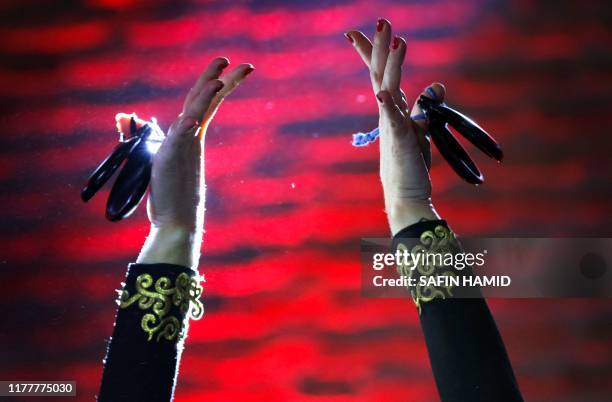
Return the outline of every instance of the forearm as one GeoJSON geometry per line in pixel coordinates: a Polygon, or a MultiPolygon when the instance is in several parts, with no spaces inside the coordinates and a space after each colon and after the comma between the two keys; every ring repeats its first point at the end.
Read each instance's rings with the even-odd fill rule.
{"type": "Polygon", "coordinates": [[[202,290],[199,284],[200,279],[196,272],[202,235],[200,231],[175,226],[153,227],[144,244],[136,264],[130,264],[125,282],[118,301],[119,308],[117,313],[113,335],[109,343],[100,392],[99,401],[130,401],[141,400],[166,402],[172,399],[178,365],[188,327],[189,317],[198,318],[204,312],[198,298],[202,290]]]}
{"type": "MultiPolygon", "coordinates": [[[[484,299],[480,295],[479,289],[464,289],[427,286],[416,286],[410,289],[414,301],[419,311],[419,318],[423,331],[433,371],[441,398],[444,402],[461,401],[522,401],[521,397],[503,342],[484,299]]],[[[418,222],[400,231],[394,238],[394,248],[411,251],[416,246],[427,252],[461,252],[459,244],[445,222],[440,220],[418,222]]],[[[409,275],[447,275],[448,269],[437,267],[431,273],[431,267],[417,267],[409,275]]],[[[469,270],[461,272],[449,267],[453,271],[459,275],[470,275],[469,270]]]]}
{"type": "MultiPolygon", "coordinates": [[[[179,359],[190,318],[199,318],[203,313],[203,307],[198,299],[202,290],[197,272],[203,231],[204,211],[204,136],[206,128],[220,104],[254,68],[249,64],[241,64],[222,77],[224,70],[229,64],[228,58],[218,57],[202,73],[185,98],[182,111],[172,125],[153,158],[148,206],[149,219],[152,224],[150,233],[135,264],[130,265],[125,285],[120,293],[119,308],[105,363],[99,400],[112,402],[121,401],[171,401],[179,359]]],[[[132,120],[119,116],[118,126],[124,134],[132,120]]]]}
{"type": "Polygon", "coordinates": [[[138,257],[136,262],[145,264],[160,263],[174,264],[192,268],[192,269],[197,270],[200,254],[200,250],[202,238],[202,231],[179,227],[163,227],[159,228],[152,226],[150,233],[145,242],[138,257]]]}
{"type": "Polygon", "coordinates": [[[199,284],[199,278],[194,271],[186,267],[172,264],[130,264],[124,287],[120,293],[115,324],[105,360],[102,381],[98,400],[102,402],[133,401],[169,402],[173,396],[178,363],[187,331],[189,318],[199,318],[203,312],[203,307],[198,299],[202,290],[199,284]]]}
{"type": "Polygon", "coordinates": [[[431,199],[421,201],[419,200],[398,200],[397,201],[397,196],[390,201],[385,200],[385,208],[391,232],[394,237],[402,229],[419,222],[426,221],[439,220],[440,217],[433,206],[431,199]]]}
{"type": "Polygon", "coordinates": [[[423,304],[419,318],[423,331],[433,372],[442,401],[499,402],[514,402],[522,400],[502,339],[484,299],[450,299],[448,300],[437,300],[423,304]]]}

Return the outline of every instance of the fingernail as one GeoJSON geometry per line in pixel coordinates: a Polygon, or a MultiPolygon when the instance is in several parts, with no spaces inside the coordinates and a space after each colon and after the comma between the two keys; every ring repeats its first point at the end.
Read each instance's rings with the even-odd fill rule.
{"type": "Polygon", "coordinates": [[[384,20],[382,19],[378,19],[377,23],[377,27],[376,28],[378,32],[381,32],[383,30],[384,26],[384,20]]]}
{"type": "Polygon", "coordinates": [[[377,94],[376,97],[381,104],[382,104],[384,103],[382,98],[377,94]]]}
{"type": "Polygon", "coordinates": [[[396,35],[393,39],[392,44],[392,49],[397,49],[399,47],[400,41],[398,37],[396,35]]]}
{"type": "Polygon", "coordinates": [[[352,37],[351,37],[349,33],[344,33],[344,35],[348,40],[351,43],[355,42],[354,41],[352,37]]]}
{"type": "Polygon", "coordinates": [[[245,76],[250,74],[250,73],[254,71],[254,67],[253,66],[249,66],[245,71],[245,76]]]}

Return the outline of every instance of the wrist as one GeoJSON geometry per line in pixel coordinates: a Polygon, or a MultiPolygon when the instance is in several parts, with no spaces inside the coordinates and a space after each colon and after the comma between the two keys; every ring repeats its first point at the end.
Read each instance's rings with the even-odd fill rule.
{"type": "Polygon", "coordinates": [[[185,266],[196,270],[199,261],[202,233],[195,230],[177,226],[158,226],[152,225],[149,235],[146,240],[136,261],[138,263],[148,264],[157,263],[165,263],[185,266]]]}
{"type": "Polygon", "coordinates": [[[424,220],[436,220],[440,218],[433,205],[430,198],[423,200],[400,200],[392,202],[387,206],[386,211],[391,233],[393,236],[406,227],[421,221],[424,220]]]}

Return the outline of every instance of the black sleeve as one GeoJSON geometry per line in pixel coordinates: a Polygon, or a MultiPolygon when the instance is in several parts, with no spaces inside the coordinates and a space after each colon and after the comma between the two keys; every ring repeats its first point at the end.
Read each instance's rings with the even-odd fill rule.
{"type": "MultiPolygon", "coordinates": [[[[437,387],[442,401],[447,402],[463,401],[476,402],[514,402],[523,400],[517,385],[504,345],[493,318],[484,299],[478,289],[460,289],[448,287],[415,286],[409,290],[417,307],[437,387]]],[[[394,251],[455,253],[463,251],[454,234],[443,220],[419,222],[404,229],[395,236],[393,242],[394,251]]],[[[412,276],[449,274],[448,269],[440,266],[417,266],[412,276]]],[[[451,275],[471,275],[471,270],[458,271],[451,268],[451,275]]]]}
{"type": "Polygon", "coordinates": [[[123,289],[119,291],[118,307],[113,334],[107,349],[98,401],[103,402],[137,401],[158,402],[167,402],[172,400],[179,361],[188,327],[189,318],[198,318],[204,313],[199,297],[202,291],[200,280],[195,271],[183,266],[159,263],[161,264],[130,264],[123,289]]]}

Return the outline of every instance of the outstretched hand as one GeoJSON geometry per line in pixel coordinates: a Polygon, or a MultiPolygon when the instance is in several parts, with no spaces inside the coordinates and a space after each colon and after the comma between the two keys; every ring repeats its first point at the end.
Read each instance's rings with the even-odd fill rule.
{"type": "MultiPolygon", "coordinates": [[[[427,135],[427,121],[416,101],[411,109],[408,105],[407,99],[400,86],[402,66],[406,53],[406,41],[397,35],[392,38],[391,23],[383,18],[377,21],[376,31],[372,43],[361,31],[350,31],[345,34],[369,69],[372,87],[379,107],[380,174],[384,196],[385,206],[392,234],[396,234],[401,229],[422,219],[439,219],[431,202],[431,181],[428,173],[431,163],[431,154],[430,141],[427,135]]],[[[442,84],[433,83],[423,91],[423,95],[443,102],[446,90],[442,84]]]]}
{"type": "MultiPolygon", "coordinates": [[[[204,138],[208,126],[222,102],[254,68],[249,64],[241,64],[223,76],[222,74],[229,65],[229,59],[221,57],[212,61],[198,79],[187,95],[181,112],[170,128],[167,135],[153,159],[152,175],[147,208],[149,219],[151,223],[151,232],[137,260],[140,263],[171,263],[195,268],[198,262],[203,229],[205,192],[204,173],[204,138]]],[[[127,123],[119,121],[117,126],[122,126],[127,123]]]]}

